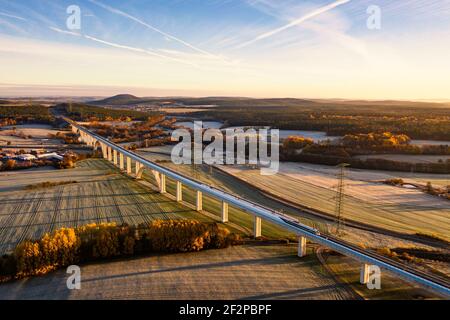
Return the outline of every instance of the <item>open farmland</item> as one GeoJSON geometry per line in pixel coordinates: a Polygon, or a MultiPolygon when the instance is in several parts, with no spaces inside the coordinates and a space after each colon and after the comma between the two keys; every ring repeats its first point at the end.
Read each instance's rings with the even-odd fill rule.
{"type": "Polygon", "coordinates": [[[43,124],[24,124],[26,125],[6,126],[0,129],[0,145],[5,146],[9,143],[14,146],[15,145],[21,146],[52,145],[56,145],[61,144],[61,141],[57,139],[49,139],[49,135],[56,135],[60,131],[52,129],[52,126],[43,124]]]}
{"type": "MultiPolygon", "coordinates": [[[[298,219],[303,223],[316,228],[324,232],[332,232],[335,228],[335,220],[325,219],[316,215],[312,216],[303,211],[282,203],[275,199],[266,196],[253,187],[222,171],[205,165],[198,166],[180,165],[175,165],[170,162],[167,162],[168,156],[160,153],[154,153],[140,149],[139,153],[147,159],[155,161],[165,161],[160,164],[200,181],[221,189],[241,196],[245,198],[279,211],[290,215],[298,219]]],[[[383,233],[348,226],[345,233],[342,237],[349,242],[367,247],[374,247],[378,248],[389,247],[418,247],[428,246],[422,242],[418,242],[383,233]]],[[[230,217],[232,222],[237,220],[251,228],[251,220],[248,214],[230,206],[230,213],[234,213],[230,217]]],[[[285,232],[279,233],[277,228],[272,229],[274,232],[267,228],[269,224],[263,222],[262,232],[264,236],[269,236],[286,238],[290,236],[285,232]]],[[[207,199],[204,199],[204,207],[209,209],[217,216],[220,211],[218,207],[218,203],[213,201],[205,206],[207,199]]],[[[184,200],[193,201],[194,194],[190,193],[189,199],[185,195],[184,200]]],[[[330,181],[334,184],[336,183],[334,173],[331,173],[330,181]]],[[[368,170],[357,170],[367,174],[368,170]]],[[[335,168],[327,167],[334,172],[335,168]]],[[[427,174],[422,176],[427,179],[427,174]]],[[[380,177],[377,173],[374,177],[380,177]]],[[[327,200],[333,201],[333,197],[327,200]]]]}
{"type": "MultiPolygon", "coordinates": [[[[241,210],[230,205],[229,208],[229,221],[240,226],[241,231],[248,235],[253,234],[253,216],[241,210]]],[[[264,225],[262,229],[262,236],[270,238],[281,238],[285,239],[296,240],[295,235],[288,232],[287,231],[268,222],[264,222],[264,225]]],[[[221,201],[215,199],[204,194],[203,197],[203,207],[204,213],[210,216],[211,218],[219,220],[221,213],[221,201]]],[[[183,186],[183,200],[185,203],[194,207],[196,202],[196,191],[185,186],[183,186]]],[[[175,198],[176,190],[176,182],[168,178],[166,180],[167,192],[175,198]]],[[[144,172],[144,179],[152,180],[151,174],[144,172]]]]}
{"type": "Polygon", "coordinates": [[[383,159],[393,161],[403,162],[416,163],[438,163],[439,161],[443,162],[450,161],[450,155],[412,155],[390,154],[381,154],[379,155],[370,155],[356,156],[355,158],[364,160],[371,159],[383,159]]]}
{"type": "Polygon", "coordinates": [[[182,218],[204,221],[212,221],[211,219],[173,201],[151,189],[123,175],[109,163],[103,160],[92,159],[79,162],[77,168],[68,170],[29,170],[18,172],[0,172],[0,253],[4,253],[12,249],[21,241],[27,238],[37,238],[48,232],[64,226],[78,226],[90,223],[109,222],[136,224],[148,222],[155,219],[182,218]],[[58,183],[63,181],[72,182],[78,182],[47,188],[38,187],[25,190],[26,186],[32,186],[44,182],[58,183]]]}
{"type": "MultiPolygon", "coordinates": [[[[450,241],[450,203],[446,200],[425,194],[420,191],[385,185],[372,180],[371,171],[359,170],[349,170],[349,177],[346,181],[346,193],[344,201],[344,218],[399,232],[412,234],[417,233],[433,234],[450,241]]],[[[279,174],[272,176],[262,176],[259,171],[242,166],[237,167],[221,166],[222,169],[239,178],[249,183],[276,196],[301,205],[334,215],[337,179],[336,178],[336,168],[322,166],[293,163],[282,163],[279,174]]]]}
{"type": "MultiPolygon", "coordinates": [[[[155,255],[106,263],[92,263],[82,267],[83,278],[81,290],[68,290],[66,285],[67,275],[64,269],[42,277],[8,283],[0,285],[0,296],[5,300],[14,299],[181,299],[185,300],[198,299],[319,299],[330,300],[353,299],[359,297],[348,288],[339,284],[322,266],[311,250],[306,257],[299,259],[296,255],[296,245],[247,245],[231,247],[226,249],[164,255],[155,255]]],[[[383,281],[383,290],[377,290],[377,298],[411,298],[419,296],[430,297],[428,293],[397,280],[385,277],[383,281]]],[[[358,270],[352,270],[346,274],[353,278],[358,276],[358,270]]]]}
{"type": "MultiPolygon", "coordinates": [[[[231,177],[221,172],[206,165],[199,166],[181,165],[176,165],[171,162],[164,162],[159,165],[167,167],[180,173],[207,184],[223,190],[262,204],[274,209],[288,212],[289,208],[275,201],[271,201],[258,195],[253,189],[246,186],[231,177]]],[[[244,228],[248,234],[252,234],[253,226],[253,217],[242,210],[229,205],[229,221],[235,223],[244,228]]],[[[295,239],[295,235],[291,234],[285,230],[268,222],[264,221],[262,229],[262,236],[272,238],[295,239]]],[[[203,195],[203,209],[216,218],[220,218],[221,210],[221,202],[213,198],[203,195]]],[[[183,201],[195,206],[196,196],[196,192],[189,188],[183,186],[183,201]]],[[[150,152],[140,151],[139,153],[145,158],[152,161],[164,160],[168,159],[167,155],[159,154],[154,154],[150,152]]],[[[326,225],[322,224],[310,219],[301,217],[297,215],[296,217],[303,223],[325,231],[326,225]]],[[[176,192],[176,186],[174,181],[167,179],[167,189],[168,193],[174,196],[176,192]]],[[[153,176],[147,169],[144,173],[143,178],[155,184],[153,176]]]]}

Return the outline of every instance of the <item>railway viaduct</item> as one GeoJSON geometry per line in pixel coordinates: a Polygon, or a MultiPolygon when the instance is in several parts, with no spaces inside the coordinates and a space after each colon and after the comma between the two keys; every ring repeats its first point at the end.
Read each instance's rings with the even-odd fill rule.
{"type": "Polygon", "coordinates": [[[111,162],[121,170],[136,179],[141,179],[144,169],[151,169],[158,185],[159,193],[166,194],[166,177],[176,181],[176,201],[183,202],[183,184],[196,191],[196,210],[201,212],[203,193],[222,202],[221,211],[221,223],[229,222],[228,213],[229,205],[242,209],[253,216],[253,234],[255,238],[261,237],[262,220],[271,222],[297,235],[298,239],[298,256],[303,258],[306,254],[307,240],[317,243],[345,255],[353,258],[361,263],[360,284],[368,284],[370,265],[375,265],[391,272],[409,282],[418,284],[446,298],[450,298],[450,285],[448,281],[421,271],[378,254],[370,250],[363,249],[330,235],[322,235],[316,230],[300,223],[294,219],[286,216],[274,210],[260,205],[197,181],[148,160],[92,132],[68,118],[61,117],[72,126],[72,132],[80,135],[80,140],[95,149],[101,148],[103,158],[111,162]]]}

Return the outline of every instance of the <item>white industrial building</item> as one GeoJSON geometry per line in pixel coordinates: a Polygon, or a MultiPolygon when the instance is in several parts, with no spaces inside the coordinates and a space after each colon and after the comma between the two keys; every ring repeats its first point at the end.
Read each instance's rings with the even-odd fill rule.
{"type": "Polygon", "coordinates": [[[36,158],[37,157],[31,154],[20,154],[22,155],[18,155],[17,154],[16,159],[23,161],[30,161],[38,159],[36,158]]]}
{"type": "Polygon", "coordinates": [[[50,159],[63,160],[63,156],[60,155],[54,152],[52,153],[47,153],[41,154],[37,156],[40,159],[50,159]]]}

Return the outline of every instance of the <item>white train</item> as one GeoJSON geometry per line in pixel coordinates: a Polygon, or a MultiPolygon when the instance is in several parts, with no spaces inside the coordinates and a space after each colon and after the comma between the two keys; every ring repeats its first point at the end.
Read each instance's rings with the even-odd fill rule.
{"type": "Polygon", "coordinates": [[[297,228],[313,233],[320,236],[320,232],[318,229],[310,227],[299,222],[298,220],[294,218],[281,213],[277,213],[284,222],[296,227],[297,228]]]}

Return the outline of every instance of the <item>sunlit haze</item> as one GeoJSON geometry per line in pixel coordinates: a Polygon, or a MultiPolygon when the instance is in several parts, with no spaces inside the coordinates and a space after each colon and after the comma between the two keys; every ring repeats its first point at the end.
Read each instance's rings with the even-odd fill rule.
{"type": "Polygon", "coordinates": [[[124,92],[142,96],[201,95],[272,97],[378,99],[450,99],[450,2],[445,0],[376,1],[370,0],[335,1],[331,0],[221,0],[199,1],[163,0],[112,1],[98,0],[76,1],[81,9],[81,30],[69,30],[66,25],[67,16],[66,9],[73,1],[54,1],[36,0],[14,1],[0,0],[0,96],[29,95],[90,95],[105,96],[124,92]],[[367,8],[375,2],[381,9],[381,29],[370,30],[367,26],[367,8]]]}

